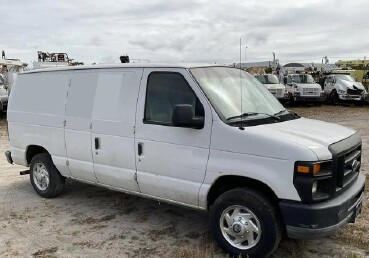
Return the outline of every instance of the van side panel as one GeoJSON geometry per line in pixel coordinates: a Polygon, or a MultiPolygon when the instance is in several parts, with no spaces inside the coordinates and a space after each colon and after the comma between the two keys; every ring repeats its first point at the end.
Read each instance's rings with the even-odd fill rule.
{"type": "Polygon", "coordinates": [[[67,90],[71,76],[71,72],[62,72],[53,72],[29,74],[20,74],[17,79],[12,89],[9,102],[8,115],[10,144],[10,148],[14,162],[21,165],[27,166],[26,155],[27,147],[31,145],[38,145],[44,147],[51,155],[55,165],[63,175],[69,175],[69,171],[66,165],[66,155],[64,141],[64,115],[67,90]]]}
{"type": "Polygon", "coordinates": [[[94,145],[95,139],[99,142],[99,146],[93,146],[93,156],[95,173],[99,183],[135,192],[139,192],[139,188],[135,177],[136,173],[134,135],[134,131],[136,107],[140,82],[143,70],[142,68],[133,68],[129,69],[114,69],[101,71],[99,74],[98,84],[95,96],[95,101],[92,116],[92,140],[94,145]]]}
{"type": "Polygon", "coordinates": [[[65,137],[66,151],[69,163],[69,169],[72,177],[93,182],[97,182],[93,167],[92,148],[90,127],[91,125],[91,118],[98,78],[98,70],[92,70],[88,71],[74,71],[68,92],[65,116],[66,123],[65,130],[65,137]]]}

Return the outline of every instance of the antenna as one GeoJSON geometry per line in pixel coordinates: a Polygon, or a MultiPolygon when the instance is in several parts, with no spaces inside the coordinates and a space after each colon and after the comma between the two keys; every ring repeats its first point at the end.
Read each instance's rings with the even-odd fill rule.
{"type": "Polygon", "coordinates": [[[242,99],[242,73],[241,64],[242,48],[242,38],[240,38],[240,42],[239,51],[240,51],[239,55],[240,67],[239,65],[240,73],[240,94],[241,92],[240,96],[241,106],[240,111],[241,109],[241,114],[240,119],[241,117],[241,123],[239,128],[240,130],[244,130],[243,123],[243,116],[242,99]]]}

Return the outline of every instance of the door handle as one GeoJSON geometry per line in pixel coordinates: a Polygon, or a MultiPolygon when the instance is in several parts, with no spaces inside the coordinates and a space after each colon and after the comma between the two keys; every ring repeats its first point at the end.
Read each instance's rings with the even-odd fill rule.
{"type": "Polygon", "coordinates": [[[138,156],[142,156],[143,152],[143,144],[142,143],[138,143],[138,147],[137,152],[138,150],[138,156]]]}
{"type": "Polygon", "coordinates": [[[100,140],[100,138],[95,137],[95,142],[94,140],[95,144],[95,148],[96,150],[100,149],[101,145],[100,140]]]}

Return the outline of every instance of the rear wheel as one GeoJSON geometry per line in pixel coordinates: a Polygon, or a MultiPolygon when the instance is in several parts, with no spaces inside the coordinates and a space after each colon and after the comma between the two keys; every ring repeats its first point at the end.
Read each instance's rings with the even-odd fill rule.
{"type": "Polygon", "coordinates": [[[277,247],[281,239],[282,233],[281,225],[278,212],[272,203],[260,193],[254,190],[247,188],[237,188],[224,193],[216,200],[211,208],[211,230],[214,237],[219,246],[228,253],[234,256],[251,257],[265,257],[271,254],[277,247]]]}
{"type": "Polygon", "coordinates": [[[50,198],[58,196],[62,192],[65,182],[65,178],[62,176],[53,163],[50,155],[46,153],[41,153],[43,154],[38,154],[33,157],[31,161],[30,168],[30,179],[33,187],[36,192],[41,196],[45,198],[50,198]]]}

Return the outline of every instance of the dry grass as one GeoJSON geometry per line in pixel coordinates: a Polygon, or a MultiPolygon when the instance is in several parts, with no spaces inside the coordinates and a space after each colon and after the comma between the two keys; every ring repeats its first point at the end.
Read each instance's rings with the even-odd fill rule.
{"type": "Polygon", "coordinates": [[[34,257],[37,258],[44,258],[49,257],[47,258],[58,257],[54,254],[58,251],[58,248],[57,247],[53,247],[51,248],[40,250],[39,250],[31,255],[34,257]]]}
{"type": "Polygon", "coordinates": [[[106,215],[99,218],[88,217],[76,218],[71,220],[71,222],[82,225],[85,224],[94,224],[98,223],[105,222],[112,220],[116,218],[116,215],[114,214],[109,214],[111,215],[106,215]]]}

